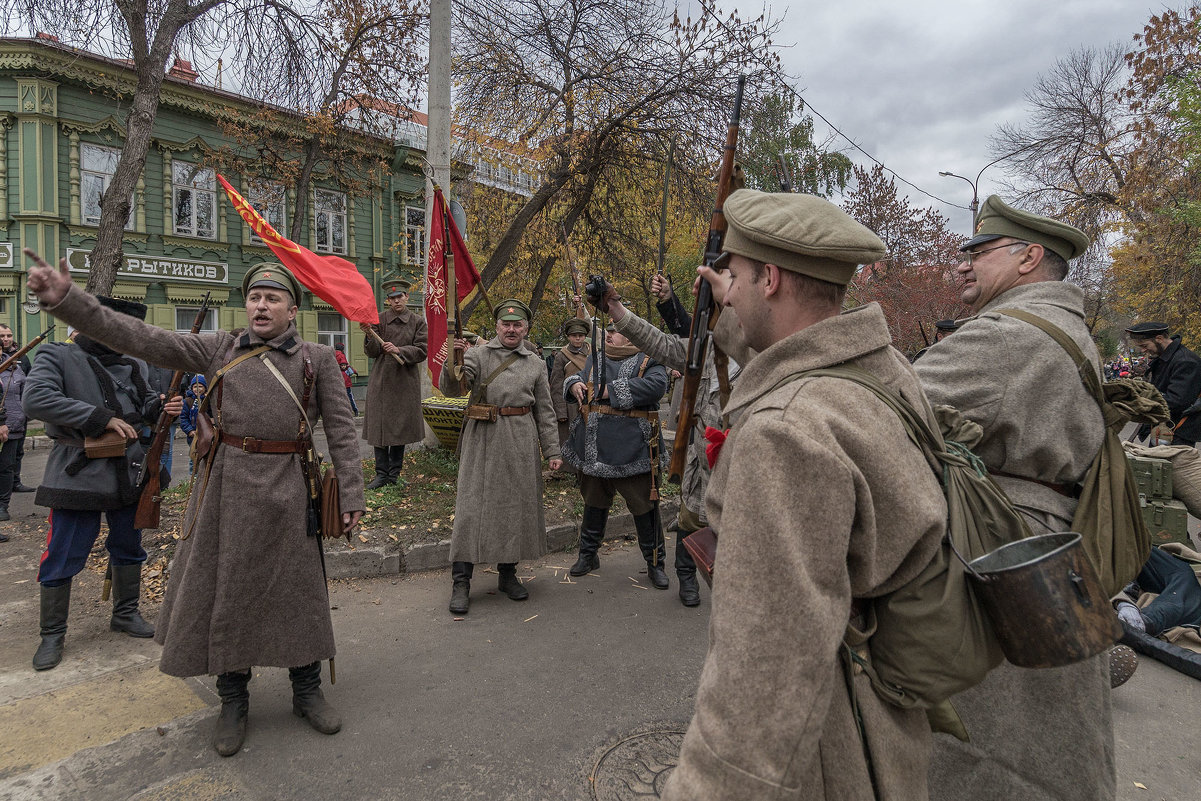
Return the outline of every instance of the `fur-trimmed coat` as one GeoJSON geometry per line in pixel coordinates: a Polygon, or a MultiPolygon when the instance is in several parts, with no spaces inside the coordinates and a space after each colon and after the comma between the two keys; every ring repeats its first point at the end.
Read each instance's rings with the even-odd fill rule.
{"type": "MultiPolygon", "coordinates": [[[[259,666],[295,667],[331,657],[335,650],[319,540],[306,534],[307,496],[299,454],[250,453],[225,444],[218,445],[207,484],[198,476],[183,522],[183,534],[172,567],[155,637],[164,647],[159,669],[175,676],[216,674],[259,666]]],[[[120,351],[137,355],[158,364],[212,376],[233,356],[264,343],[273,347],[266,355],[300,399],[303,395],[304,347],[293,326],[267,344],[252,333],[211,332],[194,335],[169,332],[104,308],[91,296],[74,287],[52,313],[69,324],[120,351]]],[[[220,425],[227,434],[271,440],[296,439],[301,415],[295,403],[260,358],[250,358],[232,369],[210,392],[221,394],[220,425]]],[[[313,426],[321,418],[340,485],[340,499],[343,512],[364,510],[362,467],[349,403],[331,347],[308,343],[316,380],[307,411],[313,426]]]]}

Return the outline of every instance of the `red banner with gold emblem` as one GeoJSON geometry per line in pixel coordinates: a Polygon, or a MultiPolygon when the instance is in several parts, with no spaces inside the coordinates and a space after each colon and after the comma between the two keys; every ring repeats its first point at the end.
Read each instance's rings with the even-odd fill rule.
{"type": "Polygon", "coordinates": [[[282,236],[219,174],[218,179],[234,207],[243,219],[302,284],[350,321],[362,323],[378,324],[379,318],[376,301],[369,282],[351,261],[335,256],[320,256],[282,236]]]}
{"type": "Polygon", "coordinates": [[[440,188],[435,185],[432,218],[427,229],[429,245],[424,293],[424,298],[428,337],[427,364],[434,388],[438,386],[441,371],[452,346],[453,331],[448,334],[447,293],[448,289],[445,232],[449,232],[454,265],[456,294],[460,304],[466,301],[476,290],[480,282],[480,276],[474,265],[461,234],[458,230],[440,188]]]}

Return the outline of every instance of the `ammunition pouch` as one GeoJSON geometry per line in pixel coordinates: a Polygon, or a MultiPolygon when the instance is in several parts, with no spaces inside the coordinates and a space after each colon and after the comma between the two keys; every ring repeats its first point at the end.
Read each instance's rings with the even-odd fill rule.
{"type": "Polygon", "coordinates": [[[466,419],[492,423],[497,421],[499,414],[499,407],[488,404],[472,404],[467,407],[465,414],[466,419]]]}

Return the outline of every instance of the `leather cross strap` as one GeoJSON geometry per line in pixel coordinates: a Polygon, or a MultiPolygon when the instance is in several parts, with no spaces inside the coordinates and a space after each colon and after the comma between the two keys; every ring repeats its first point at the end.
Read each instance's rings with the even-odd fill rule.
{"type": "Polygon", "coordinates": [[[221,430],[220,439],[222,443],[250,453],[283,454],[301,453],[305,448],[305,443],[297,440],[266,440],[248,436],[244,437],[231,434],[221,430]]]}

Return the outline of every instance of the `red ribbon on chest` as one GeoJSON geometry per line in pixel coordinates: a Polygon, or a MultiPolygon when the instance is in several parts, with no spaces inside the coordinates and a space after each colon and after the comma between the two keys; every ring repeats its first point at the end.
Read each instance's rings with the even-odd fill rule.
{"type": "Polygon", "coordinates": [[[727,438],[730,429],[721,430],[707,425],[704,436],[707,441],[705,448],[706,456],[710,469],[713,470],[721,450],[727,438]]]}

